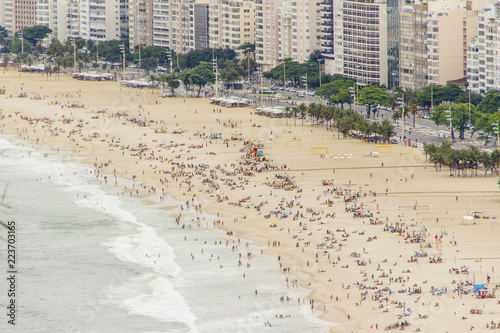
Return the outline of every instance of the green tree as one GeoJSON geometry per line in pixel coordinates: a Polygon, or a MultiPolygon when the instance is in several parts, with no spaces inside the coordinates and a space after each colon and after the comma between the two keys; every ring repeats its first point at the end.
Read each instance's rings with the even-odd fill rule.
{"type": "Polygon", "coordinates": [[[456,102],[456,101],[458,97],[462,92],[461,88],[456,84],[454,83],[448,83],[443,89],[442,93],[442,97],[443,101],[456,102]]]}
{"type": "Polygon", "coordinates": [[[415,127],[415,121],[416,115],[418,112],[418,105],[416,103],[412,102],[413,103],[410,103],[407,110],[413,117],[413,127],[415,127]]]}
{"type": "Polygon", "coordinates": [[[500,107],[500,92],[496,90],[491,90],[484,94],[484,98],[478,105],[476,109],[482,113],[492,114],[496,112],[497,112],[500,107]]]}
{"type": "Polygon", "coordinates": [[[324,57],[321,52],[321,51],[317,49],[312,52],[309,57],[309,61],[316,63],[318,59],[323,59],[324,57]]]}
{"type": "Polygon", "coordinates": [[[4,53],[3,58],[3,62],[5,70],[7,71],[8,65],[10,61],[10,57],[8,53],[4,53]]]}
{"type": "Polygon", "coordinates": [[[232,84],[241,78],[241,77],[244,73],[242,69],[242,67],[238,66],[236,61],[234,60],[228,60],[223,62],[223,65],[221,70],[220,71],[220,79],[228,85],[232,86],[232,84]]]}
{"type": "Polygon", "coordinates": [[[54,57],[58,57],[59,56],[64,55],[65,50],[63,45],[60,41],[55,38],[53,38],[50,43],[46,51],[47,54],[54,57]]]}
{"type": "Polygon", "coordinates": [[[495,141],[497,138],[495,133],[495,124],[500,121],[500,111],[498,111],[492,114],[486,114],[476,113],[476,115],[480,117],[475,121],[475,127],[474,125],[475,130],[481,130],[486,133],[485,138],[485,144],[486,144],[488,136],[489,135],[495,136],[495,141]]]}
{"type": "Polygon", "coordinates": [[[47,64],[44,69],[44,72],[47,76],[47,82],[48,80],[49,75],[52,73],[52,66],[48,64],[47,64]]]}
{"type": "Polygon", "coordinates": [[[0,27],[0,45],[4,45],[5,42],[7,37],[8,37],[8,33],[5,27],[1,26],[0,27]]]}
{"type": "Polygon", "coordinates": [[[51,29],[47,27],[42,25],[37,25],[39,26],[35,26],[23,29],[21,31],[25,40],[27,40],[34,47],[42,40],[46,38],[48,35],[52,33],[51,29]]]}
{"type": "Polygon", "coordinates": [[[359,91],[359,95],[355,100],[362,104],[368,105],[367,114],[367,118],[370,118],[371,111],[373,106],[378,104],[381,105],[385,105],[388,97],[388,92],[386,88],[382,88],[373,86],[366,86],[359,91]]]}
{"type": "Polygon", "coordinates": [[[340,104],[342,110],[343,108],[343,104],[352,104],[353,100],[353,98],[349,89],[341,88],[336,95],[331,98],[331,102],[334,104],[340,104]]]}
{"type": "Polygon", "coordinates": [[[236,56],[236,52],[231,49],[225,49],[221,48],[215,49],[206,48],[206,49],[195,50],[189,51],[186,55],[186,64],[187,68],[194,68],[202,62],[210,62],[211,64],[213,58],[217,58],[218,62],[222,62],[225,60],[233,60],[236,56]]]}
{"type": "MultiPolygon", "coordinates": [[[[460,139],[464,139],[464,133],[469,121],[469,108],[468,104],[460,103],[462,104],[445,105],[441,105],[435,108],[435,112],[431,118],[436,124],[441,125],[449,125],[449,121],[446,116],[448,113],[444,111],[451,109],[451,118],[452,128],[460,132],[460,139]]],[[[471,106],[471,112],[475,112],[475,107],[471,106]]]]}
{"type": "Polygon", "coordinates": [[[172,74],[167,77],[167,84],[171,90],[172,97],[174,94],[174,90],[178,88],[180,86],[180,82],[177,78],[175,74],[172,74]]]}
{"type": "Polygon", "coordinates": [[[349,88],[354,87],[354,80],[346,80],[338,79],[322,85],[321,87],[316,90],[316,95],[321,97],[329,101],[330,103],[335,104],[340,103],[340,100],[346,100],[345,94],[347,93],[349,96],[347,103],[351,103],[352,98],[350,96],[349,88]],[[339,94],[342,92],[341,96],[339,94]]]}
{"type": "Polygon", "coordinates": [[[213,68],[211,63],[202,61],[201,63],[192,70],[183,72],[182,75],[182,80],[187,88],[191,84],[198,86],[198,91],[197,96],[199,97],[201,90],[206,84],[215,82],[215,76],[213,72],[213,68]]]}

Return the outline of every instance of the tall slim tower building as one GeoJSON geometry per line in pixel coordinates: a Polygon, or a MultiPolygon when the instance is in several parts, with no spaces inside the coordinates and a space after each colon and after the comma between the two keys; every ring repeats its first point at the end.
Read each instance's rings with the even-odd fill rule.
{"type": "Polygon", "coordinates": [[[267,71],[274,67],[278,64],[279,54],[279,45],[280,41],[279,36],[279,8],[283,1],[284,0],[255,0],[255,52],[257,64],[262,65],[264,70],[267,71]]]}
{"type": "Polygon", "coordinates": [[[316,0],[303,0],[301,1],[292,1],[292,16],[291,20],[292,26],[292,58],[302,63],[308,60],[310,55],[313,51],[321,49],[321,28],[320,24],[321,8],[322,8],[321,3],[316,0]]]}
{"type": "Polygon", "coordinates": [[[387,5],[385,1],[346,0],[342,4],[341,20],[342,24],[342,31],[336,31],[335,39],[342,40],[341,54],[342,58],[337,66],[342,68],[343,72],[339,73],[356,80],[362,86],[374,84],[388,84],[388,66],[387,5]]]}
{"type": "Polygon", "coordinates": [[[129,44],[131,49],[140,44],[147,47],[153,45],[153,0],[129,0],[129,44]]]}

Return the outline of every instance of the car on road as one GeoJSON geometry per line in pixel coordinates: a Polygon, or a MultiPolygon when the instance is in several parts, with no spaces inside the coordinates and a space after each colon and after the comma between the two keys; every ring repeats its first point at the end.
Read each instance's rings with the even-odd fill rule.
{"type": "Polygon", "coordinates": [[[398,144],[399,142],[395,139],[393,138],[389,140],[389,143],[392,144],[398,144]]]}
{"type": "Polygon", "coordinates": [[[301,98],[305,97],[305,94],[299,92],[298,94],[297,92],[297,97],[301,98]]]}

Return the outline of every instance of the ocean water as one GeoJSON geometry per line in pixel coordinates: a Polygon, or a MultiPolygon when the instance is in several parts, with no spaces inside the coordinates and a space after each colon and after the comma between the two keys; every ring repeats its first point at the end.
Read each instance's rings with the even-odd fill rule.
{"type": "MultiPolygon", "coordinates": [[[[190,225],[195,213],[184,211],[182,223],[176,224],[174,218],[180,204],[172,200],[158,205],[145,205],[140,199],[117,195],[117,188],[103,186],[93,170],[64,154],[44,154],[49,148],[35,150],[12,137],[0,137],[0,220],[16,222],[16,326],[9,325],[6,306],[8,301],[7,260],[7,229],[0,227],[0,332],[283,332],[327,332],[331,325],[317,318],[318,312],[312,313],[309,302],[299,304],[297,300],[307,296],[308,290],[287,287],[275,258],[261,255],[258,248],[236,238],[229,240],[227,246],[222,232],[199,229],[196,223],[190,225]],[[247,259],[247,252],[253,252],[252,259],[247,259]],[[289,301],[280,301],[281,296],[289,297],[289,301]],[[243,266],[238,265],[240,252],[243,266]],[[182,229],[182,224],[193,226],[182,229]],[[160,209],[167,205],[171,210],[160,209]]],[[[210,223],[215,217],[203,214],[201,223],[210,223]]],[[[118,180],[124,185],[127,180],[118,180]]]]}

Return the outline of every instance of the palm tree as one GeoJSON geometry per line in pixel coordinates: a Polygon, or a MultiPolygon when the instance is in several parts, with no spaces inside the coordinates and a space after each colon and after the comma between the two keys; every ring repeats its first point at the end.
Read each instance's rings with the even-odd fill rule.
{"type": "Polygon", "coordinates": [[[500,164],[500,151],[497,149],[493,150],[490,155],[491,161],[491,166],[492,170],[491,174],[493,177],[493,170],[496,170],[498,173],[498,168],[500,164]]]}
{"type": "Polygon", "coordinates": [[[303,124],[306,113],[307,108],[305,104],[303,103],[302,102],[299,106],[300,111],[302,120],[302,126],[303,124]]]}
{"type": "Polygon", "coordinates": [[[158,78],[154,75],[150,75],[150,76],[149,80],[151,81],[151,85],[153,89],[152,90],[152,94],[154,94],[154,88],[156,87],[156,83],[158,80],[158,78]]]}
{"type": "Polygon", "coordinates": [[[452,176],[455,172],[458,165],[458,161],[459,157],[457,155],[456,151],[452,150],[451,150],[444,156],[445,164],[448,165],[450,173],[450,176],[452,176]]]}
{"type": "Polygon", "coordinates": [[[167,80],[167,75],[165,74],[163,74],[159,76],[159,80],[162,84],[162,94],[164,91],[165,87],[165,83],[167,80]]]}
{"type": "Polygon", "coordinates": [[[485,172],[484,176],[486,177],[488,170],[488,169],[492,167],[492,160],[491,155],[486,152],[480,153],[479,160],[485,170],[485,172]]]}
{"type": "Polygon", "coordinates": [[[291,108],[288,105],[286,108],[285,106],[284,112],[285,110],[286,124],[287,126],[288,124],[288,120],[291,108]]]}
{"type": "Polygon", "coordinates": [[[44,69],[44,71],[47,76],[47,80],[48,82],[48,78],[50,74],[52,71],[52,66],[49,64],[47,64],[44,69]]]}
{"type": "Polygon", "coordinates": [[[475,175],[477,176],[478,164],[480,158],[480,154],[481,154],[478,148],[474,146],[468,150],[468,151],[470,166],[469,168],[471,169],[471,178],[472,176],[472,169],[476,170],[475,171],[475,175]]]}
{"type": "Polygon", "coordinates": [[[293,106],[291,110],[294,117],[294,126],[296,126],[297,115],[301,112],[300,108],[296,106],[293,106]]]}
{"type": "Polygon", "coordinates": [[[399,106],[399,102],[396,96],[394,95],[393,95],[389,97],[387,101],[387,106],[394,112],[397,108],[399,106]]]}
{"type": "Polygon", "coordinates": [[[395,132],[394,130],[394,126],[386,119],[384,119],[380,125],[379,128],[380,133],[383,137],[385,142],[388,142],[395,132]]]}
{"type": "Polygon", "coordinates": [[[55,79],[59,79],[60,67],[59,65],[55,65],[52,69],[55,74],[57,74],[57,77],[56,75],[55,79]]]}
{"type": "Polygon", "coordinates": [[[438,149],[431,157],[430,155],[430,162],[433,162],[436,170],[437,171],[441,171],[441,168],[442,164],[445,164],[445,157],[441,150],[438,149]],[[439,170],[438,169],[437,165],[439,165],[439,170]]]}
{"type": "Polygon", "coordinates": [[[309,106],[307,111],[309,116],[311,117],[311,124],[313,127],[315,118],[317,118],[320,111],[320,105],[315,103],[311,103],[309,106]]]}
{"type": "Polygon", "coordinates": [[[426,158],[426,162],[427,160],[428,154],[431,157],[438,149],[438,148],[435,144],[431,143],[433,144],[426,144],[424,147],[424,151],[426,158]]]}
{"type": "Polygon", "coordinates": [[[418,112],[418,106],[417,104],[412,102],[412,103],[409,104],[409,108],[408,110],[413,116],[413,126],[415,129],[415,121],[416,115],[418,112]]]}
{"type": "Polygon", "coordinates": [[[7,71],[7,67],[9,63],[10,59],[9,55],[8,53],[4,53],[3,59],[4,67],[4,71],[7,71]]]}

